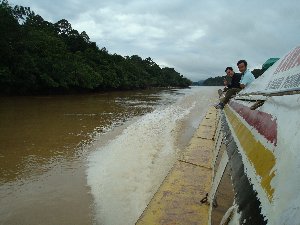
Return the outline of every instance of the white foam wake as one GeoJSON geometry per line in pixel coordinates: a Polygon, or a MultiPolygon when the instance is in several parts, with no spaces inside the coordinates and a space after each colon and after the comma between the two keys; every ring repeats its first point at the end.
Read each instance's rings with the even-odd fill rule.
{"type": "Polygon", "coordinates": [[[150,113],[145,115],[125,129],[121,135],[117,137],[108,144],[91,154],[88,159],[87,180],[95,200],[95,207],[97,223],[108,225],[121,225],[134,224],[146,206],[173,164],[176,157],[173,132],[177,121],[187,115],[195,105],[195,102],[190,102],[184,106],[179,104],[174,104],[169,106],[164,109],[158,109],[150,113]]]}

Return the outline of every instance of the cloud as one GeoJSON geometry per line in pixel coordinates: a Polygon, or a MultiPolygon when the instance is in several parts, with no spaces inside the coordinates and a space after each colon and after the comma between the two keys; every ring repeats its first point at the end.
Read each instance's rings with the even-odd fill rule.
{"type": "Polygon", "coordinates": [[[160,65],[173,67],[185,76],[195,81],[213,76],[222,75],[226,66],[234,66],[239,59],[246,59],[251,69],[260,67],[269,57],[279,57],[294,47],[299,44],[300,28],[300,18],[297,14],[300,10],[300,4],[295,0],[280,1],[276,0],[261,1],[257,0],[249,1],[230,0],[226,1],[208,0],[204,1],[188,0],[159,0],[146,1],[142,0],[130,0],[126,1],[120,0],[85,1],[73,0],[60,1],[54,0],[50,2],[34,0],[10,0],[11,3],[30,7],[37,13],[49,21],[55,22],[63,18],[68,20],[79,32],[86,31],[92,40],[96,42],[99,47],[106,47],[109,52],[124,55],[130,55],[137,54],[144,58],[149,56],[160,65]]]}

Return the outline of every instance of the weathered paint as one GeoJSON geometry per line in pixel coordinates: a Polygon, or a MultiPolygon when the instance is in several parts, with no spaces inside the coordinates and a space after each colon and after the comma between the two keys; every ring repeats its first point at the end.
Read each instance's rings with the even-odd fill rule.
{"type": "Polygon", "coordinates": [[[299,176],[300,160],[299,150],[300,142],[300,122],[299,118],[300,104],[300,45],[285,55],[271,67],[261,76],[240,92],[224,109],[227,123],[224,126],[231,130],[225,134],[226,138],[228,133],[228,146],[227,150],[232,171],[232,179],[235,189],[235,202],[238,206],[239,217],[240,219],[232,221],[228,224],[264,224],[279,225],[284,224],[295,225],[299,225],[300,217],[299,197],[300,185],[300,179],[295,179],[299,176]],[[255,101],[262,101],[263,103],[253,110],[249,110],[255,101]]]}
{"type": "Polygon", "coordinates": [[[193,165],[188,163],[180,162],[177,161],[171,172],[167,177],[150,203],[146,210],[142,215],[137,223],[138,225],[161,224],[207,224],[209,205],[199,203],[206,194],[210,190],[211,170],[206,168],[193,165]]]}
{"type": "MultiPolygon", "coordinates": [[[[229,159],[228,166],[230,166],[232,184],[233,184],[235,194],[234,201],[237,205],[239,214],[239,220],[237,224],[250,225],[257,224],[262,225],[266,224],[266,220],[263,215],[261,211],[261,202],[259,198],[257,193],[253,187],[253,179],[249,179],[249,173],[251,169],[251,164],[250,169],[246,169],[248,168],[245,163],[244,156],[242,156],[243,151],[240,146],[237,145],[238,142],[235,135],[232,131],[234,129],[229,129],[229,124],[224,123],[223,130],[226,134],[227,139],[226,142],[226,149],[229,159]]],[[[260,191],[265,194],[265,199],[269,202],[263,189],[260,186],[260,191]]]]}
{"type": "Polygon", "coordinates": [[[255,128],[258,132],[260,134],[265,137],[265,138],[276,146],[277,142],[277,125],[276,118],[275,118],[270,114],[261,111],[255,110],[251,110],[250,108],[238,103],[234,101],[231,101],[229,105],[251,126],[255,128]]]}
{"type": "Polygon", "coordinates": [[[259,142],[247,127],[246,127],[237,115],[235,115],[230,107],[226,106],[225,108],[225,112],[229,122],[231,125],[237,137],[239,142],[252,165],[255,170],[257,175],[261,178],[260,182],[262,187],[265,191],[270,202],[272,201],[274,190],[271,186],[271,181],[275,174],[272,170],[275,165],[276,161],[274,155],[271,150],[266,148],[260,141],[259,142]]]}
{"type": "Polygon", "coordinates": [[[261,76],[257,79],[251,83],[251,85],[240,92],[239,94],[248,94],[255,93],[253,94],[266,93],[271,93],[282,92],[287,91],[300,90],[300,46],[298,46],[289,52],[279,60],[271,67],[261,76]]]}
{"type": "Polygon", "coordinates": [[[288,53],[280,63],[276,69],[277,70],[273,73],[276,74],[280,72],[284,72],[296,66],[300,65],[300,47],[296,47],[296,48],[292,50],[292,51],[288,53]]]}
{"type": "Polygon", "coordinates": [[[207,195],[205,194],[210,192],[213,172],[211,166],[214,144],[213,138],[214,139],[216,128],[216,111],[214,108],[210,108],[207,113],[187,148],[171,170],[139,219],[136,224],[140,225],[159,224],[199,224],[203,225],[208,224],[209,205],[200,203],[201,199],[207,195]]]}
{"type": "Polygon", "coordinates": [[[179,160],[182,161],[190,163],[195,165],[204,167],[209,168],[211,168],[211,163],[213,155],[213,144],[211,140],[210,140],[195,138],[190,143],[190,144],[182,155],[179,160]]]}

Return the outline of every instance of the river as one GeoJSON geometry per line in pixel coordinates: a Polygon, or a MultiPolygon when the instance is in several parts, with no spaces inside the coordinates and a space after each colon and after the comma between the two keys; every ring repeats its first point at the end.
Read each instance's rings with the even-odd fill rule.
{"type": "Polygon", "coordinates": [[[187,144],[201,120],[208,106],[213,104],[216,100],[216,88],[208,87],[193,87],[188,89],[133,91],[78,95],[23,97],[0,97],[0,224],[90,224],[119,225],[134,224],[146,206],[175,161],[177,157],[187,144]]]}

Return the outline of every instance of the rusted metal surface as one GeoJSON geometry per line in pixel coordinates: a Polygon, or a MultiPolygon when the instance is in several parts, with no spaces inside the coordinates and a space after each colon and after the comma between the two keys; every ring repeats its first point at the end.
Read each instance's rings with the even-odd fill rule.
{"type": "Polygon", "coordinates": [[[212,175],[211,163],[213,154],[214,141],[213,140],[214,134],[216,130],[216,109],[210,108],[203,120],[199,127],[186,150],[180,158],[175,164],[162,184],[137,222],[136,225],[143,225],[156,224],[154,225],[164,224],[168,225],[183,224],[203,225],[208,224],[209,205],[200,202],[211,189],[212,175]]]}

